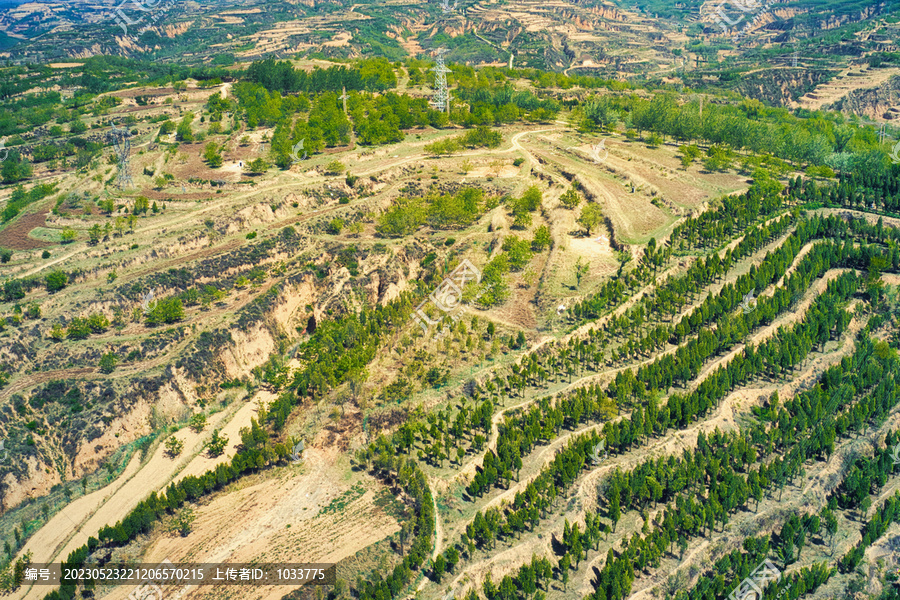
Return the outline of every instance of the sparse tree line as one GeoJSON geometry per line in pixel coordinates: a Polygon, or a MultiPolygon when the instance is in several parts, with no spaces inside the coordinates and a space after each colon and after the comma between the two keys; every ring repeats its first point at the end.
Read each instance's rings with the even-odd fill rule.
{"type": "Polygon", "coordinates": [[[797,202],[802,197],[803,183],[799,177],[792,179],[784,190],[779,182],[761,173],[748,191],[739,196],[726,196],[713,208],[705,211],[696,217],[688,218],[674,228],[670,238],[670,244],[680,252],[692,248],[715,248],[746,229],[761,217],[767,217],[777,213],[787,204],[797,202]]]}
{"type": "Polygon", "coordinates": [[[663,92],[648,100],[635,95],[606,95],[586,99],[576,111],[574,117],[583,131],[602,130],[622,120],[627,130],[653,132],[650,142],[658,146],[666,136],[684,142],[702,140],[713,147],[748,151],[758,155],[770,155],[793,162],[797,166],[828,166],[836,171],[856,172],[865,177],[875,176],[886,168],[886,157],[868,128],[859,127],[825,118],[796,118],[783,108],[766,108],[759,101],[745,100],[738,105],[713,103],[698,98],[679,105],[676,94],[663,92]]]}
{"type": "Polygon", "coordinates": [[[396,597],[412,579],[413,575],[429,558],[434,543],[435,519],[433,498],[425,475],[416,462],[399,455],[400,448],[386,437],[382,435],[357,457],[357,464],[366,469],[371,466],[376,476],[393,485],[409,498],[415,514],[411,522],[413,528],[403,527],[400,537],[400,549],[403,559],[389,574],[376,573],[366,581],[357,581],[355,593],[360,600],[388,600],[396,597]],[[414,538],[406,549],[406,538],[411,532],[414,538]]]}
{"type": "MultiPolygon", "coordinates": [[[[540,518],[540,510],[547,507],[546,500],[540,500],[534,492],[533,483],[529,483],[525,493],[517,494],[514,509],[510,509],[510,514],[505,520],[499,509],[490,509],[482,516],[478,514],[475,521],[469,527],[467,535],[473,542],[468,544],[471,554],[475,537],[481,539],[481,544],[490,543],[492,536],[502,532],[508,537],[511,532],[520,531],[525,523],[532,523],[533,528],[533,520],[540,518]],[[529,497],[536,504],[525,506],[529,497]]],[[[607,450],[620,451],[628,447],[635,441],[645,436],[665,434],[665,429],[659,429],[653,415],[655,411],[651,405],[645,414],[646,418],[638,411],[633,414],[631,423],[627,420],[605,424],[603,432],[607,450]]],[[[574,442],[559,456],[567,459],[573,448],[583,448],[580,459],[582,465],[600,439],[595,437],[590,444],[584,444],[583,439],[587,436],[580,436],[578,445],[574,442]]],[[[644,498],[652,499],[654,490],[660,494],[659,486],[649,486],[644,498]]],[[[557,461],[554,465],[544,471],[535,481],[539,481],[556,468],[558,473],[557,461]]],[[[619,519],[614,504],[611,511],[613,523],[619,519]]],[[[793,339],[785,339],[783,347],[788,348],[794,344],[793,339]]],[[[724,397],[731,389],[717,388],[720,396],[724,397]]],[[[875,380],[881,376],[876,373],[871,372],[867,374],[875,380]]],[[[552,502],[555,492],[551,489],[547,493],[552,502]]],[[[890,393],[881,396],[893,403],[890,393]]],[[[495,461],[491,461],[491,470],[496,470],[495,461]]],[[[883,406],[878,409],[882,411],[890,409],[883,406]]],[[[845,363],[848,368],[852,369],[854,365],[845,363]]],[[[715,520],[715,513],[709,512],[715,520]]],[[[834,315],[835,319],[844,320],[834,315]]],[[[798,324],[798,329],[804,324],[798,324]]],[[[868,349],[871,353],[871,343],[868,349]]],[[[520,424],[519,429],[525,429],[520,424]]],[[[706,523],[708,518],[701,522],[706,523]]],[[[851,273],[847,277],[853,277],[851,273]]]]}
{"type": "MultiPolygon", "coordinates": [[[[736,222],[754,223],[759,219],[767,218],[781,211],[788,197],[781,194],[779,189],[773,191],[770,187],[757,181],[746,193],[734,198],[724,197],[720,206],[706,211],[699,216],[687,219],[673,231],[670,244],[648,244],[645,250],[646,259],[642,259],[635,269],[626,272],[622,269],[596,293],[575,305],[572,311],[578,323],[598,318],[602,314],[625,300],[638,287],[652,282],[658,269],[668,262],[677,240],[680,252],[690,248],[701,248],[708,245],[721,245],[726,239],[724,229],[714,237],[703,238],[689,233],[699,228],[702,221],[725,221],[728,214],[740,211],[741,220],[736,222]]],[[[753,237],[732,252],[732,261],[750,254],[762,246],[753,247],[760,242],[753,237]]],[[[688,282],[695,277],[702,267],[694,265],[695,271],[682,277],[688,282]]]]}
{"type": "MultiPolygon", "coordinates": [[[[772,295],[761,296],[753,301],[752,311],[743,310],[734,315],[735,308],[744,307],[746,294],[767,289],[770,284],[779,281],[801,249],[796,247],[796,239],[789,238],[775,253],[767,256],[759,266],[751,265],[750,273],[738,278],[734,284],[725,284],[717,296],[709,295],[701,304],[674,326],[660,325],[649,329],[648,333],[640,337],[636,335],[621,336],[619,347],[613,348],[606,364],[612,365],[647,356],[668,344],[679,345],[696,332],[697,337],[677,349],[668,359],[679,365],[690,364],[692,373],[699,369],[705,359],[712,354],[717,354],[746,338],[750,332],[773,321],[777,316],[795,304],[811,283],[830,268],[831,260],[823,260],[815,253],[812,259],[804,258],[784,284],[774,288],[772,295]],[[715,322],[716,330],[708,328],[715,322]],[[780,260],[787,257],[787,265],[780,260]]],[[[638,331],[643,324],[643,311],[636,311],[617,320],[616,324],[638,331]],[[628,317],[633,319],[629,324],[628,317]]],[[[612,340],[605,328],[598,336],[591,332],[587,341],[587,350],[599,348],[601,352],[612,340]]],[[[689,297],[678,298],[678,304],[687,303],[695,293],[689,291],[689,297]]],[[[685,376],[684,368],[676,365],[675,370],[683,381],[685,376]]],[[[661,366],[662,362],[655,362],[641,369],[651,369],[661,366]]],[[[646,380],[647,374],[639,370],[637,379],[646,380]]],[[[590,367],[594,368],[592,357],[588,356],[590,367]]]]}
{"type": "MultiPolygon", "coordinates": [[[[650,436],[662,435],[672,426],[684,427],[697,417],[706,413],[739,384],[754,376],[766,374],[773,377],[803,360],[814,345],[819,345],[841,333],[850,318],[837,305],[856,290],[856,278],[851,272],[830,283],[827,291],[811,306],[804,319],[789,331],[782,331],[756,348],[750,345],[730,362],[712,373],[688,396],[673,394],[663,407],[659,407],[652,392],[646,407],[634,409],[630,418],[606,423],[602,428],[606,452],[615,453],[625,451],[650,436]]],[[[616,405],[610,392],[593,384],[552,402],[544,397],[522,417],[508,420],[500,430],[497,445],[497,454],[488,451],[481,469],[466,489],[473,498],[505,479],[508,483],[511,475],[521,464],[521,457],[529,453],[538,442],[553,439],[565,421],[573,429],[581,422],[597,422],[611,417],[616,405]]]]}
{"type": "Polygon", "coordinates": [[[900,214],[900,169],[897,164],[892,164],[882,172],[868,176],[853,171],[841,173],[838,183],[829,189],[827,194],[823,194],[820,200],[826,206],[842,206],[863,211],[881,211],[895,215],[900,214]]]}
{"type": "MultiPolygon", "coordinates": [[[[670,320],[689,303],[693,302],[705,286],[714,283],[732,269],[739,260],[751,254],[773,239],[783,234],[794,222],[792,215],[786,215],[766,226],[753,227],[735,248],[733,252],[729,249],[721,258],[715,253],[706,259],[700,258],[693,262],[684,275],[670,278],[657,286],[653,292],[647,293],[622,316],[611,316],[599,329],[593,328],[588,332],[589,344],[604,350],[615,340],[620,345],[611,349],[609,364],[614,364],[665,345],[666,341],[675,336],[675,330],[660,317],[650,319],[652,315],[669,315],[670,320]],[[645,337],[637,337],[645,326],[651,328],[645,337]]],[[[684,325],[681,325],[682,339],[687,335],[684,325]]]]}
{"type": "MultiPolygon", "coordinates": [[[[793,279],[792,287],[770,298],[756,300],[758,308],[747,315],[730,316],[726,328],[734,332],[734,325],[744,319],[759,319],[773,307],[780,305],[783,311],[796,299],[800,281],[811,281],[810,268],[823,273],[822,265],[844,266],[857,269],[896,270],[900,267],[900,254],[895,247],[882,250],[871,244],[856,248],[849,244],[830,241],[814,245],[789,280],[793,279]],[[796,278],[798,274],[805,274],[801,280],[796,278]],[[879,266],[872,262],[876,256],[879,266]]],[[[765,267],[759,266],[741,278],[741,289],[765,289],[765,277],[786,272],[787,264],[805,243],[818,238],[845,239],[853,237],[885,243],[893,241],[898,232],[880,225],[869,225],[863,220],[845,221],[836,216],[821,217],[815,216],[803,219],[791,237],[777,250],[766,257],[765,267]]],[[[567,347],[549,346],[525,357],[521,366],[513,365],[511,374],[498,380],[505,380],[510,390],[518,387],[521,391],[528,385],[538,386],[547,379],[547,374],[574,373],[576,367],[596,369],[603,361],[603,351],[610,343],[603,332],[593,328],[585,340],[571,339],[567,347]]],[[[683,368],[697,368],[697,353],[682,346],[678,351],[683,360],[678,361],[679,368],[674,371],[675,357],[668,354],[640,370],[641,385],[658,389],[665,382],[686,381],[691,375],[683,368]],[[660,370],[663,363],[669,364],[663,377],[660,370]]],[[[619,359],[631,348],[632,355],[647,351],[649,346],[662,344],[662,335],[669,330],[658,328],[641,342],[635,342],[617,350],[619,359]]],[[[625,386],[625,396],[629,396],[638,382],[629,370],[617,375],[617,380],[625,386]]],[[[681,331],[687,332],[692,318],[699,324],[703,317],[702,309],[681,320],[681,331]]],[[[728,299],[722,307],[730,305],[732,310],[742,302],[731,287],[728,299]]],[[[642,313],[634,311],[628,315],[641,320],[642,313]]],[[[713,339],[705,329],[704,343],[713,339]]],[[[688,345],[700,349],[697,338],[688,345]]],[[[873,288],[867,283],[871,293],[877,293],[877,285],[873,288]]],[[[719,318],[729,316],[719,310],[719,318]]],[[[721,301],[707,299],[708,304],[721,301]]],[[[619,320],[617,328],[624,328],[619,320]]],[[[738,340],[731,339],[732,346],[738,340]]]]}
{"type": "MultiPolygon", "coordinates": [[[[896,383],[884,383],[884,368],[898,373],[897,355],[882,342],[874,343],[864,336],[854,356],[829,369],[820,379],[820,385],[780,408],[776,398],[768,407],[775,415],[766,417],[754,427],[759,433],[715,434],[708,441],[701,436],[693,453],[685,451],[683,464],[691,467],[682,474],[665,473],[686,488],[698,487],[696,502],[690,495],[659,499],[676,507],[666,508],[656,521],[658,526],[644,538],[637,534],[623,542],[623,551],[617,555],[611,548],[596,581],[597,589],[589,598],[613,600],[627,597],[636,573],[659,565],[659,558],[677,541],[683,552],[688,538],[715,529],[717,522],[727,523],[729,512],[738,509],[752,497],[759,501],[764,488],[774,485],[781,487],[799,472],[805,459],[822,458],[822,447],[817,438],[823,422],[806,418],[806,414],[829,415],[824,430],[831,431],[852,414],[860,414],[864,421],[883,418],[897,402],[896,383]],[[781,449],[787,457],[782,460],[774,444],[760,445],[757,441],[773,423],[791,433],[790,443],[781,449]],[[764,462],[745,478],[738,472],[747,472],[747,466],[771,454],[775,456],[763,475],[764,462]],[[737,439],[744,439],[745,452],[731,452],[737,439]],[[839,408],[843,409],[836,420],[832,413],[839,408]],[[857,392],[841,393],[848,388],[857,392]]],[[[773,539],[772,546],[785,566],[796,561],[807,532],[818,533],[822,522],[833,539],[837,524],[830,512],[837,502],[834,498],[820,516],[791,517],[773,539]]],[[[627,480],[618,472],[607,488],[606,514],[614,526],[621,515],[620,497],[624,491],[634,498],[641,493],[633,487],[636,474],[649,464],[670,465],[674,457],[646,462],[633,471],[627,480]]],[[[826,581],[831,572],[823,564],[787,577],[788,586],[795,598],[826,581]]],[[[558,575],[564,583],[563,569],[582,560],[587,545],[569,529],[565,554],[558,564],[558,575]]],[[[723,585],[739,583],[740,576],[729,579],[716,578],[711,598],[723,597],[729,591],[723,585]]],[[[646,475],[640,489],[647,488],[644,505],[654,500],[655,478],[646,475]]],[[[765,557],[767,547],[756,551],[755,559],[765,557]]],[[[595,531],[597,515],[591,515],[590,521],[595,531]]],[[[866,424],[857,423],[850,428],[858,430],[866,424]]],[[[744,563],[747,568],[755,566],[755,560],[744,563]]],[[[695,598],[683,592],[678,598],[695,598]]],[[[880,453],[874,460],[883,462],[880,453]]]]}
{"type": "MultiPolygon", "coordinates": [[[[771,544],[775,544],[783,536],[773,533],[770,537],[748,538],[743,542],[744,553],[738,548],[719,559],[709,574],[702,574],[691,589],[673,589],[672,600],[722,600],[728,596],[734,583],[743,581],[758,567],[762,565],[768,555],[771,544]]],[[[776,581],[766,584],[764,592],[766,597],[786,598],[793,600],[813,592],[829,580],[835,570],[823,562],[781,576],[776,581]]],[[[802,518],[792,514],[788,521],[798,521],[802,518]]],[[[815,515],[802,517],[805,519],[819,519],[815,515]]]]}

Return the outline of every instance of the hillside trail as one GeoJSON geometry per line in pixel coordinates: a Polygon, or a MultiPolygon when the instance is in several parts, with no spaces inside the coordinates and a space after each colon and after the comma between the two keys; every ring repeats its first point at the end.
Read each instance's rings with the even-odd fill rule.
{"type": "MultiPolygon", "coordinates": [[[[591,478],[598,478],[605,472],[613,468],[620,468],[624,465],[636,465],[647,458],[665,450],[675,441],[683,448],[687,448],[685,440],[693,439],[691,443],[696,444],[697,433],[702,430],[709,431],[716,426],[729,422],[733,423],[735,413],[733,404],[737,399],[731,394],[720,404],[712,414],[686,430],[674,430],[650,446],[642,446],[625,459],[619,457],[615,464],[611,463],[591,472],[579,487],[580,490],[591,478]],[[713,427],[708,427],[710,422],[716,423],[713,427]]],[[[539,453],[530,455],[526,460],[528,464],[522,464],[526,475],[520,474],[519,480],[501,493],[489,500],[480,510],[502,505],[504,501],[509,502],[520,492],[555,458],[557,450],[579,435],[602,428],[606,423],[593,423],[567,432],[541,448],[539,453]]],[[[797,307],[796,314],[787,315],[798,321],[806,312],[812,302],[824,289],[829,281],[843,273],[844,269],[835,269],[825,274],[815,285],[808,289],[801,304],[797,307]]],[[[734,352],[719,358],[702,370],[691,387],[698,385],[720,366],[730,359],[734,352]]],[[[757,343],[762,337],[776,333],[778,328],[784,324],[776,321],[755,336],[757,343]]],[[[845,333],[845,339],[844,350],[848,347],[852,348],[852,330],[845,333]]],[[[627,419],[629,414],[621,413],[615,420],[627,419]]],[[[459,527],[464,527],[467,523],[461,523],[459,527]]]]}
{"type": "MultiPolygon", "coordinates": [[[[900,424],[900,408],[895,407],[884,422],[856,437],[844,438],[837,444],[834,452],[825,460],[806,461],[804,467],[807,471],[807,478],[786,486],[783,492],[770,488],[756,509],[735,512],[724,530],[719,548],[738,547],[747,535],[765,535],[774,532],[787,515],[817,512],[826,504],[826,496],[836,488],[849,461],[861,454],[871,454],[874,443],[890,430],[896,430],[900,424]]],[[[827,553],[821,546],[810,544],[801,552],[799,561],[792,566],[792,571],[808,566],[824,558],[834,562],[861,539],[858,516],[847,524],[847,514],[837,510],[840,531],[850,530],[850,535],[841,536],[834,553],[827,553]]],[[[654,597],[653,589],[662,583],[677,570],[683,569],[701,571],[690,561],[706,547],[701,543],[691,555],[683,560],[670,557],[666,559],[671,565],[664,564],[649,575],[643,575],[636,580],[632,598],[648,600],[654,597]]],[[[825,363],[811,368],[814,376],[853,351],[856,332],[865,324],[855,318],[851,323],[841,349],[819,358],[825,363]]],[[[862,521],[868,519],[883,499],[894,495],[900,486],[900,479],[893,477],[876,494],[869,512],[862,521]]],[[[697,560],[708,563],[719,558],[720,549],[715,556],[697,556],[697,560]]],[[[598,567],[605,558],[599,554],[589,564],[598,567]]]]}
{"type": "MultiPolygon", "coordinates": [[[[136,468],[134,458],[125,473],[118,478],[114,488],[104,488],[88,496],[91,501],[80,505],[78,513],[64,509],[31,536],[17,556],[21,556],[27,551],[33,551],[32,561],[36,563],[60,562],[71,552],[87,542],[89,536],[96,536],[102,526],[112,525],[124,518],[141,500],[190,474],[199,475],[218,464],[229,461],[228,455],[235,453],[240,442],[239,429],[248,425],[257,408],[257,402],[263,399],[270,399],[271,393],[260,391],[252,400],[236,406],[234,411],[220,413],[219,419],[209,424],[205,432],[196,433],[186,427],[172,435],[183,442],[188,452],[173,460],[166,455],[164,445],[160,443],[150,460],[136,468]],[[211,458],[204,455],[205,446],[215,426],[229,439],[229,443],[221,457],[211,458]]],[[[39,600],[44,594],[36,592],[43,588],[24,588],[13,600],[39,600]]]]}
{"type": "MultiPolygon", "coordinates": [[[[669,430],[662,438],[653,438],[651,444],[639,447],[617,456],[615,462],[607,462],[579,476],[579,480],[566,496],[569,500],[576,499],[579,513],[596,508],[596,491],[599,479],[616,469],[632,468],[650,458],[671,454],[680,455],[681,450],[694,448],[700,431],[708,432],[736,427],[734,417],[738,408],[747,409],[745,396],[756,388],[739,387],[725,398],[713,412],[684,430],[669,430]]],[[[465,577],[474,578],[477,586],[484,574],[490,572],[494,580],[498,581],[506,573],[497,571],[497,563],[520,563],[528,557],[516,552],[517,547],[526,545],[523,540],[518,540],[508,548],[497,550],[473,562],[468,563],[446,587],[455,589],[465,577]]],[[[802,378],[820,373],[854,349],[855,336],[863,324],[854,319],[843,337],[842,344],[839,349],[817,357],[808,363],[800,377],[784,382],[779,391],[784,392],[802,378]]],[[[583,563],[588,569],[579,568],[571,584],[586,594],[593,590],[591,583],[594,576],[594,568],[599,569],[605,561],[606,553],[604,548],[583,563]]],[[[603,541],[604,546],[611,547],[634,533],[624,526],[625,518],[617,531],[603,541]]],[[[700,554],[707,546],[707,540],[703,539],[684,559],[700,554]]],[[[544,542],[536,542],[543,547],[560,532],[551,531],[549,537],[544,529],[544,542]]],[[[567,438],[577,435],[596,426],[588,426],[567,434],[567,438]]],[[[571,522],[580,522],[577,516],[574,521],[571,514],[566,517],[571,522]]],[[[661,579],[646,587],[650,589],[666,578],[661,579]]],[[[636,512],[630,511],[622,516],[635,516],[636,512]]],[[[552,518],[563,518],[555,510],[552,518]]],[[[662,508],[651,510],[652,515],[662,508]]],[[[511,489],[502,495],[510,494],[511,489]]],[[[638,529],[641,521],[637,519],[638,529]]]]}
{"type": "MultiPolygon", "coordinates": [[[[625,365],[611,369],[605,369],[587,376],[583,374],[575,380],[561,386],[549,386],[545,389],[538,389],[533,392],[530,398],[496,413],[492,419],[492,426],[487,445],[488,450],[495,451],[498,439],[498,427],[507,414],[535,403],[538,399],[556,394],[563,394],[592,383],[597,383],[609,380],[618,373],[650,364],[662,356],[676,352],[679,346],[673,346],[661,352],[654,353],[649,357],[637,362],[630,362],[625,365]]],[[[482,452],[467,463],[451,478],[450,482],[464,481],[466,477],[473,477],[486,452],[482,452]]],[[[727,284],[735,282],[739,276],[740,263],[718,282],[710,286],[710,294],[717,288],[720,292],[727,284]]],[[[781,244],[788,234],[773,241],[741,261],[746,267],[757,257],[762,255],[781,244]]],[[[684,307],[676,319],[688,314],[701,304],[703,299],[698,297],[695,301],[684,307]]],[[[606,316],[586,325],[593,327],[609,319],[611,315],[606,316]]],[[[811,242],[798,253],[798,260],[806,253],[813,242],[811,242]]],[[[563,341],[576,335],[573,333],[563,337],[563,341]]],[[[795,267],[793,263],[786,275],[790,274],[795,267]]],[[[649,290],[653,283],[643,289],[649,290]]]]}

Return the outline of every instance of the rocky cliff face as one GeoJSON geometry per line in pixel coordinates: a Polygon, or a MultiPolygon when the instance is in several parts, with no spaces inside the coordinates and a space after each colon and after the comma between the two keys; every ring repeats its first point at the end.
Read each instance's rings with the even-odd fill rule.
{"type": "Polygon", "coordinates": [[[744,75],[735,90],[744,95],[770,103],[777,106],[785,106],[798,99],[821,83],[827,80],[831,75],[825,70],[799,69],[770,69],[750,74],[744,75]]]}
{"type": "Polygon", "coordinates": [[[853,91],[843,98],[832,105],[836,109],[851,112],[858,115],[876,119],[900,119],[900,111],[896,108],[900,102],[900,76],[895,75],[880,85],[874,88],[853,91]]]}

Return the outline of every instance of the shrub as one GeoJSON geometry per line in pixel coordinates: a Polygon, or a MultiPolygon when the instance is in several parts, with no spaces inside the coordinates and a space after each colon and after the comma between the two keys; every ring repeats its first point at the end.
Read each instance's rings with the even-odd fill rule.
{"type": "Polygon", "coordinates": [[[173,458],[178,455],[183,449],[184,443],[173,436],[170,436],[165,442],[166,454],[173,458]]]}
{"type": "Polygon", "coordinates": [[[99,368],[102,373],[108,374],[112,373],[115,369],[119,360],[118,356],[112,352],[103,353],[99,363],[99,368]]]}
{"type": "Polygon", "coordinates": [[[190,420],[189,425],[194,432],[198,433],[203,431],[206,427],[207,421],[205,414],[201,413],[197,413],[192,416],[190,420]]]}
{"type": "Polygon", "coordinates": [[[103,313],[93,313],[87,319],[89,327],[93,333],[103,333],[109,328],[109,320],[103,313]]]}
{"type": "Polygon", "coordinates": [[[247,163],[248,170],[252,173],[261,174],[266,172],[270,167],[269,163],[264,159],[260,157],[251,161],[247,163]]]}
{"type": "Polygon", "coordinates": [[[527,265],[531,257],[530,245],[528,241],[519,239],[517,236],[512,235],[504,239],[502,247],[503,251],[507,254],[510,266],[513,271],[519,271],[527,265]]]}
{"type": "Polygon", "coordinates": [[[66,244],[74,242],[77,236],[77,232],[73,228],[69,227],[64,227],[61,233],[61,243],[66,244]]]}
{"type": "Polygon", "coordinates": [[[542,225],[536,229],[534,233],[534,237],[531,243],[532,251],[541,252],[551,243],[551,237],[549,229],[546,225],[542,225]]]}
{"type": "Polygon", "coordinates": [[[146,316],[146,322],[148,325],[169,324],[182,320],[184,316],[184,312],[182,300],[178,297],[171,297],[158,300],[146,316]]]}
{"type": "Polygon", "coordinates": [[[221,455],[228,444],[228,437],[224,435],[220,435],[219,430],[215,429],[210,440],[207,444],[207,447],[210,457],[217,457],[221,455]]]}
{"type": "Polygon", "coordinates": [[[65,288],[68,283],[68,278],[65,272],[60,270],[56,270],[46,275],[45,280],[46,290],[51,293],[54,293],[65,288]]]}
{"type": "Polygon", "coordinates": [[[66,333],[66,337],[70,339],[74,339],[78,340],[85,339],[90,335],[91,330],[88,319],[77,317],[72,318],[67,327],[66,333]]]}

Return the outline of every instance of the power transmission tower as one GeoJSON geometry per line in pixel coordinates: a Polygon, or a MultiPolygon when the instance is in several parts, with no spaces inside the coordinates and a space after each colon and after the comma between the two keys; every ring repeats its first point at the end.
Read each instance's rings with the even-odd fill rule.
{"type": "Polygon", "coordinates": [[[435,87],[436,89],[434,98],[431,103],[437,110],[450,112],[450,99],[446,75],[447,73],[452,72],[445,65],[443,53],[445,49],[439,49],[436,54],[436,65],[432,70],[435,74],[435,87]]]}
{"type": "Polygon", "coordinates": [[[133,186],[133,182],[130,175],[128,162],[131,148],[130,133],[127,129],[118,129],[114,123],[108,137],[111,137],[118,160],[117,186],[121,189],[133,186]]]}

